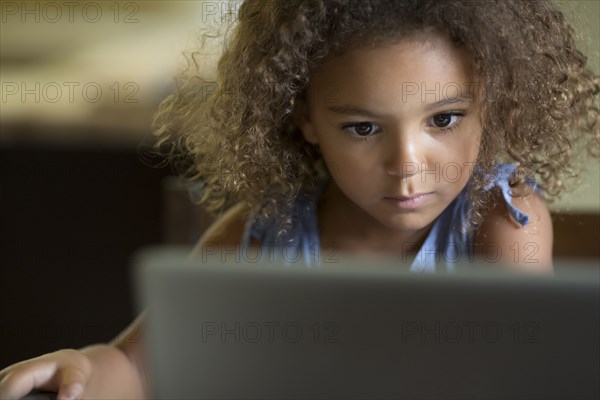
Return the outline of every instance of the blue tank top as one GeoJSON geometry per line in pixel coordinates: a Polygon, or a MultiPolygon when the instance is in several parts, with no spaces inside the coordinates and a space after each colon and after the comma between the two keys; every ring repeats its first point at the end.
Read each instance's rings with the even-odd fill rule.
{"type": "MultiPolygon", "coordinates": [[[[290,218],[293,222],[290,228],[283,234],[277,235],[280,228],[271,222],[259,220],[252,216],[247,220],[241,245],[243,251],[265,257],[282,259],[286,266],[302,260],[308,268],[321,265],[322,261],[326,262],[327,254],[321,254],[317,215],[317,202],[326,185],[325,181],[312,191],[301,191],[292,205],[290,218]],[[251,238],[262,242],[262,247],[252,253],[249,249],[251,238]]],[[[411,264],[410,271],[432,272],[439,270],[454,271],[454,266],[458,263],[471,261],[473,257],[473,235],[465,229],[465,221],[470,208],[467,185],[462,191],[434,222],[425,240],[416,254],[411,264]]],[[[521,226],[526,226],[530,217],[513,205],[509,180],[516,167],[514,164],[496,164],[490,183],[483,190],[490,190],[495,186],[499,187],[511,215],[521,226]]],[[[528,178],[526,182],[539,194],[540,189],[532,179],[528,178]]]]}

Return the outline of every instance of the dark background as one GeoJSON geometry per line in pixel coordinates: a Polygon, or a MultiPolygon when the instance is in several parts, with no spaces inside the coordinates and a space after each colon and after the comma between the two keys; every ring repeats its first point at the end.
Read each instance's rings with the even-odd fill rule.
{"type": "Polygon", "coordinates": [[[168,168],[151,168],[140,161],[137,149],[91,145],[57,146],[22,144],[0,145],[0,207],[1,211],[0,241],[0,368],[15,362],[61,348],[76,348],[92,343],[109,341],[131,322],[136,313],[130,291],[130,255],[141,246],[165,243],[163,216],[165,207],[161,184],[164,177],[172,173],[168,168]]]}

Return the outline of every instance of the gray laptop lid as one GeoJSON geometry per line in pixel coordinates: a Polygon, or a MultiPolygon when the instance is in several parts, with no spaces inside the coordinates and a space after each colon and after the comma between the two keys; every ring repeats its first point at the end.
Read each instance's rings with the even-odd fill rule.
{"type": "Polygon", "coordinates": [[[183,399],[220,398],[423,398],[598,398],[600,369],[599,328],[599,269],[567,263],[560,271],[574,271],[553,277],[530,276],[496,272],[491,268],[467,266],[452,274],[414,274],[395,261],[346,261],[311,270],[301,265],[286,267],[276,264],[238,263],[222,264],[220,260],[186,261],[190,249],[149,249],[140,253],[137,274],[139,310],[147,309],[147,348],[154,397],[183,399]]]}

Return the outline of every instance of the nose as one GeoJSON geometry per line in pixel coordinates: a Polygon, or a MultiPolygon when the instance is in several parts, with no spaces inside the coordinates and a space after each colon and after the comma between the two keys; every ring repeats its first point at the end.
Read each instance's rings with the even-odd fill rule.
{"type": "Polygon", "coordinates": [[[390,142],[386,151],[385,163],[384,167],[387,174],[404,178],[410,177],[418,173],[422,161],[420,155],[422,148],[414,137],[409,134],[396,134],[390,142]]]}

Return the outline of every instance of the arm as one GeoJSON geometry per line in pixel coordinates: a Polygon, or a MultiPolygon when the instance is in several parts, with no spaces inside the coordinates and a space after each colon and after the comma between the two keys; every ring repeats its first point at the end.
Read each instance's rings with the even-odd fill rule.
{"type": "Polygon", "coordinates": [[[527,272],[553,273],[552,257],[553,235],[551,216],[545,203],[539,195],[533,192],[525,197],[516,197],[511,200],[515,206],[531,217],[528,223],[524,228],[512,218],[504,201],[499,199],[475,234],[474,250],[476,258],[484,261],[497,263],[510,269],[527,272]]]}
{"type": "Polygon", "coordinates": [[[202,236],[190,254],[190,258],[205,259],[209,249],[219,251],[224,247],[230,249],[235,248],[238,252],[242,240],[245,224],[251,210],[248,204],[244,203],[238,203],[232,207],[210,227],[206,231],[202,236]]]}

